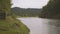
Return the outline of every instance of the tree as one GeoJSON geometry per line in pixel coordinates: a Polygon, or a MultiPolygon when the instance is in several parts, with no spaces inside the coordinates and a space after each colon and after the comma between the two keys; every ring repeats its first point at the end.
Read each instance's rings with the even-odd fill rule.
{"type": "Polygon", "coordinates": [[[39,17],[48,18],[55,18],[59,19],[60,17],[60,3],[59,5],[60,1],[60,0],[50,0],[47,5],[43,7],[42,12],[41,12],[39,17]],[[58,16],[58,17],[57,18],[57,16],[58,16]]]}
{"type": "Polygon", "coordinates": [[[8,0],[0,0],[0,18],[2,14],[3,19],[7,17],[7,16],[10,12],[11,8],[11,4],[9,3],[12,1],[8,0]]]}

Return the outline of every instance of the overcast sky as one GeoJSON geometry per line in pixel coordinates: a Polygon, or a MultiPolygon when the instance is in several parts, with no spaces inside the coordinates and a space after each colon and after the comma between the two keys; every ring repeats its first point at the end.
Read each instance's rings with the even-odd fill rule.
{"type": "Polygon", "coordinates": [[[12,0],[13,5],[12,6],[12,7],[16,7],[27,8],[41,8],[47,4],[49,0],[12,0]]]}

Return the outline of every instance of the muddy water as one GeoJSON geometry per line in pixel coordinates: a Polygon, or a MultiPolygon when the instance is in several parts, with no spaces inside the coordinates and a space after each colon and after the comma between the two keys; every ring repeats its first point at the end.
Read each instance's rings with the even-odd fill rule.
{"type": "Polygon", "coordinates": [[[26,18],[17,18],[22,21],[20,22],[23,22],[30,30],[30,34],[60,34],[60,27],[57,27],[57,24],[59,26],[57,23],[58,20],[45,19],[34,17],[28,17],[26,18]]]}

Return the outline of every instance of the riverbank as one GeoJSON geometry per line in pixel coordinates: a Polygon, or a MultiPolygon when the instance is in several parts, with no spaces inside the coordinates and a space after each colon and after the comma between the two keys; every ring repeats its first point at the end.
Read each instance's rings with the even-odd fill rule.
{"type": "Polygon", "coordinates": [[[0,20],[0,34],[29,34],[30,31],[26,25],[24,24],[19,20],[11,17],[7,17],[7,19],[5,20],[0,20]]]}

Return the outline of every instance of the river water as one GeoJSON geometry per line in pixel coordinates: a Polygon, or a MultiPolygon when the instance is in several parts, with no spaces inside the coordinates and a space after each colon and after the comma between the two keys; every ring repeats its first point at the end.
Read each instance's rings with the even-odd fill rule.
{"type": "Polygon", "coordinates": [[[30,34],[60,34],[60,27],[58,27],[59,25],[57,23],[58,20],[45,19],[40,18],[36,17],[27,17],[25,18],[17,18],[22,21],[20,22],[23,22],[30,30],[30,34]]]}

